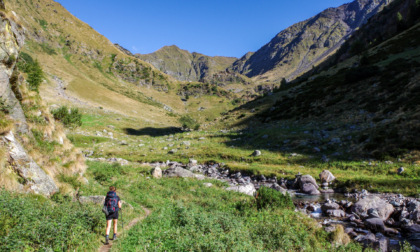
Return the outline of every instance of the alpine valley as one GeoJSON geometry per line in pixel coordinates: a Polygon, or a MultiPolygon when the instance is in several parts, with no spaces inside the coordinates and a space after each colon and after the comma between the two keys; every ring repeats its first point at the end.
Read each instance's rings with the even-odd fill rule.
{"type": "Polygon", "coordinates": [[[74,16],[60,4],[52,0],[0,0],[0,251],[420,251],[420,0],[356,0],[335,8],[329,8],[312,17],[286,28],[255,52],[248,52],[240,58],[206,55],[169,45],[149,54],[135,54],[108,39],[74,16]],[[120,214],[118,239],[104,245],[105,219],[101,210],[109,186],[115,186],[123,204],[120,214]]]}

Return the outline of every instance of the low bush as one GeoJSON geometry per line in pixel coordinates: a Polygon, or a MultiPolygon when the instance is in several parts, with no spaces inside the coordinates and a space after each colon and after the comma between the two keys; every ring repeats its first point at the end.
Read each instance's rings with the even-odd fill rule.
{"type": "Polygon", "coordinates": [[[183,128],[192,129],[194,130],[198,130],[200,126],[195,119],[194,119],[188,115],[183,115],[179,120],[179,121],[182,125],[183,128]]]}
{"type": "Polygon", "coordinates": [[[22,52],[21,52],[19,56],[18,69],[28,74],[26,79],[29,85],[30,90],[38,92],[40,84],[41,84],[44,79],[44,73],[38,61],[33,59],[29,54],[22,52]]]}
{"type": "Polygon", "coordinates": [[[78,109],[76,108],[72,108],[69,110],[66,106],[62,106],[62,107],[52,111],[52,113],[55,119],[61,121],[64,125],[68,127],[75,126],[81,126],[82,124],[82,114],[80,114],[78,109]]]}
{"type": "Polygon", "coordinates": [[[256,199],[256,204],[258,209],[271,208],[281,208],[294,209],[294,205],[292,200],[291,198],[288,194],[284,195],[280,192],[273,189],[262,186],[258,191],[258,193],[256,199]]]}
{"type": "Polygon", "coordinates": [[[100,208],[89,205],[81,205],[77,203],[71,202],[63,197],[54,197],[58,203],[55,203],[39,196],[16,194],[1,190],[0,193],[0,251],[79,251],[94,250],[96,246],[95,242],[99,237],[100,232],[104,230],[103,214],[100,210],[100,208]]]}

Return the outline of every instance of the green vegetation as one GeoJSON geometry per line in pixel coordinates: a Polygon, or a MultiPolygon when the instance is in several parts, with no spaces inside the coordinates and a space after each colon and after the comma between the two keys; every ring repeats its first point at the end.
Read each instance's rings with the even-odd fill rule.
{"type": "Polygon", "coordinates": [[[49,154],[53,153],[55,149],[55,148],[58,144],[57,142],[53,141],[47,141],[45,140],[43,135],[40,131],[33,129],[32,128],[32,132],[34,136],[35,140],[35,145],[39,147],[41,151],[46,153],[49,154]]]}
{"type": "Polygon", "coordinates": [[[42,43],[38,45],[41,47],[42,51],[43,51],[49,55],[55,55],[58,53],[47,43],[42,43]]]}
{"type": "Polygon", "coordinates": [[[58,120],[62,122],[65,126],[70,127],[74,127],[81,126],[82,124],[82,116],[79,112],[78,108],[73,108],[69,109],[65,106],[63,106],[51,112],[56,120],[58,120]]]}
{"type": "Polygon", "coordinates": [[[80,205],[79,203],[71,202],[71,197],[63,197],[59,195],[55,195],[52,199],[58,202],[51,201],[39,196],[15,194],[0,189],[0,251],[57,251],[80,250],[91,250],[97,247],[96,241],[99,235],[103,233],[104,228],[103,214],[98,207],[94,207],[90,205],[80,205]]]}
{"type": "Polygon", "coordinates": [[[44,79],[44,73],[38,61],[33,59],[29,54],[22,52],[21,52],[19,56],[18,68],[23,72],[28,74],[27,77],[27,81],[29,85],[30,90],[38,92],[40,84],[41,84],[44,79]]]}
{"type": "Polygon", "coordinates": [[[185,128],[194,130],[198,130],[200,126],[192,117],[188,115],[183,115],[179,120],[179,121],[184,129],[185,128]]]}
{"type": "MultiPolygon", "coordinates": [[[[111,183],[116,185],[117,189],[126,201],[135,206],[142,205],[151,209],[153,214],[134,227],[112,246],[117,251],[226,251],[297,250],[328,250],[332,248],[328,235],[309,218],[294,211],[290,204],[290,198],[283,195],[279,196],[277,192],[272,193],[267,189],[262,193],[264,202],[271,203],[271,207],[257,209],[257,202],[254,198],[237,193],[228,192],[223,189],[225,184],[216,180],[206,181],[214,184],[209,188],[203,185],[204,181],[184,179],[148,179],[148,168],[113,165],[91,162],[87,174],[95,180],[81,189],[86,193],[96,194],[99,187],[105,187],[111,183]]],[[[351,244],[352,248],[358,248],[355,244],[351,244]]]]}
{"type": "Polygon", "coordinates": [[[74,135],[68,135],[67,137],[72,143],[74,145],[77,147],[85,147],[87,143],[92,144],[102,143],[108,141],[109,139],[104,137],[92,136],[74,135]]]}
{"type": "Polygon", "coordinates": [[[48,22],[46,21],[47,20],[42,19],[38,20],[38,22],[44,30],[47,30],[48,22]]]}

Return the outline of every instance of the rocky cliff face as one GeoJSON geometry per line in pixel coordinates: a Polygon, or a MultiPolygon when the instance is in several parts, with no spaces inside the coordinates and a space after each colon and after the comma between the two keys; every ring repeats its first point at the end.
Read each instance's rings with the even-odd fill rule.
{"type": "Polygon", "coordinates": [[[163,72],[181,81],[198,81],[215,73],[224,70],[237,59],[236,58],[228,57],[212,57],[193,52],[193,53],[181,49],[174,45],[172,46],[166,46],[151,54],[136,54],[137,57],[151,64],[163,72]]]}
{"type": "Polygon", "coordinates": [[[343,5],[337,8],[330,8],[311,18],[302,22],[296,24],[284,30],[278,34],[267,44],[252,55],[248,54],[233,64],[232,69],[233,70],[249,77],[256,77],[273,81],[278,81],[283,78],[292,79],[307,71],[324,60],[339,48],[352,33],[372,16],[381,10],[391,1],[389,0],[357,0],[351,3],[343,5]]]}
{"type": "Polygon", "coordinates": [[[72,146],[66,138],[61,127],[55,124],[54,120],[48,110],[43,104],[37,93],[28,91],[24,77],[19,72],[17,65],[20,50],[24,43],[25,37],[25,30],[19,23],[19,19],[13,11],[8,12],[4,8],[4,1],[0,0],[0,129],[0,184],[8,189],[35,193],[50,196],[59,190],[58,184],[54,179],[54,175],[64,174],[61,164],[52,164],[49,160],[55,156],[64,162],[71,161],[69,173],[79,173],[84,171],[84,166],[75,153],[72,146]],[[41,143],[46,143],[54,149],[50,157],[40,149],[41,143]]]}

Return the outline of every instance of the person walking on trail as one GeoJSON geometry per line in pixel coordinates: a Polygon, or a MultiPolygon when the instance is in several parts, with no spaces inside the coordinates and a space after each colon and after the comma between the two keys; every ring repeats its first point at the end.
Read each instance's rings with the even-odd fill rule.
{"type": "Polygon", "coordinates": [[[113,185],[109,187],[109,191],[107,194],[105,199],[104,206],[106,206],[108,211],[108,215],[106,215],[106,219],[107,223],[106,228],[106,236],[105,245],[109,244],[109,235],[111,227],[111,223],[113,220],[114,228],[113,240],[117,240],[117,231],[118,215],[118,211],[121,210],[121,205],[122,205],[121,201],[119,197],[116,193],[116,189],[113,185]]]}

